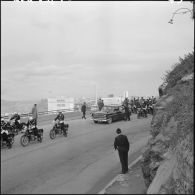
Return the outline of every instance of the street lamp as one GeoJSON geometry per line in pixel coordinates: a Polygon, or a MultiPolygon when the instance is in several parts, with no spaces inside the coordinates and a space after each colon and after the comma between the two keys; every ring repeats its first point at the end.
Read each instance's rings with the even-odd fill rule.
{"type": "Polygon", "coordinates": [[[192,18],[193,18],[193,14],[192,10],[191,10],[187,8],[179,8],[181,9],[177,9],[173,14],[172,17],[168,23],[173,24],[173,20],[176,14],[185,14],[189,12],[192,14],[192,18]],[[184,11],[178,12],[181,10],[186,10],[184,11]]]}

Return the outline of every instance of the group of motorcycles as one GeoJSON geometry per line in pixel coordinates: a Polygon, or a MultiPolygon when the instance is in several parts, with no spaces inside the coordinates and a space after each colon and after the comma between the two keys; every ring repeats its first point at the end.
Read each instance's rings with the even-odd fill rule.
{"type": "Polygon", "coordinates": [[[131,109],[131,111],[132,113],[137,114],[137,118],[140,119],[141,117],[146,118],[148,115],[149,114],[153,115],[154,111],[154,105],[145,106],[145,107],[142,106],[136,107],[136,105],[133,105],[131,109]]]}
{"type": "MultiPolygon", "coordinates": [[[[1,148],[9,147],[10,149],[14,142],[14,137],[20,133],[23,134],[20,139],[20,143],[23,147],[27,146],[30,142],[34,142],[36,141],[41,143],[43,139],[43,134],[44,130],[36,127],[37,126],[28,125],[28,123],[20,123],[20,124],[19,128],[14,122],[7,121],[6,123],[4,120],[3,124],[1,120],[1,148]],[[6,140],[5,138],[6,136],[6,140]]],[[[56,120],[53,125],[53,127],[50,131],[49,135],[51,139],[55,139],[56,137],[56,135],[64,135],[66,138],[69,126],[68,124],[64,124],[64,129],[60,128],[62,127],[60,121],[56,120]]]]}

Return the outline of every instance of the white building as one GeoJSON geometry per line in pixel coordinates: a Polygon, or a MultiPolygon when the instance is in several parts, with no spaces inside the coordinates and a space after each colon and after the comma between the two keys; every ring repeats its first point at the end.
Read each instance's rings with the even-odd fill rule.
{"type": "Polygon", "coordinates": [[[106,105],[121,105],[124,98],[122,97],[107,97],[103,98],[101,98],[103,101],[105,106],[106,105]]]}
{"type": "Polygon", "coordinates": [[[124,94],[124,98],[128,98],[128,91],[125,91],[124,94]]]}
{"type": "Polygon", "coordinates": [[[59,98],[50,98],[46,99],[48,100],[48,111],[60,110],[65,109],[68,111],[73,111],[74,109],[74,98],[66,98],[63,97],[59,98]]]}

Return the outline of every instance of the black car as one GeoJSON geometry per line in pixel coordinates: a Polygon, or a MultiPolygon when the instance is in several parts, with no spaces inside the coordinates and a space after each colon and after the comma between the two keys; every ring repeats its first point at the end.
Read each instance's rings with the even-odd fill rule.
{"type": "Polygon", "coordinates": [[[113,122],[113,121],[124,120],[126,119],[126,116],[124,111],[124,107],[119,105],[112,105],[108,106],[104,106],[101,111],[97,111],[92,113],[91,116],[93,117],[90,119],[94,121],[94,123],[103,122],[104,122],[109,124],[113,122]]]}

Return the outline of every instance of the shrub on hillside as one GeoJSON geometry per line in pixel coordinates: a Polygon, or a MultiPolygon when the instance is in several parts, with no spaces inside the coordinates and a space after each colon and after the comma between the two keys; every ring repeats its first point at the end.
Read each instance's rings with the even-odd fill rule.
{"type": "Polygon", "coordinates": [[[185,59],[179,58],[179,63],[176,63],[172,70],[167,72],[165,76],[164,77],[164,83],[168,83],[167,84],[165,88],[165,92],[166,94],[167,90],[175,86],[179,80],[186,75],[194,72],[194,52],[187,54],[184,58],[185,59]]]}

